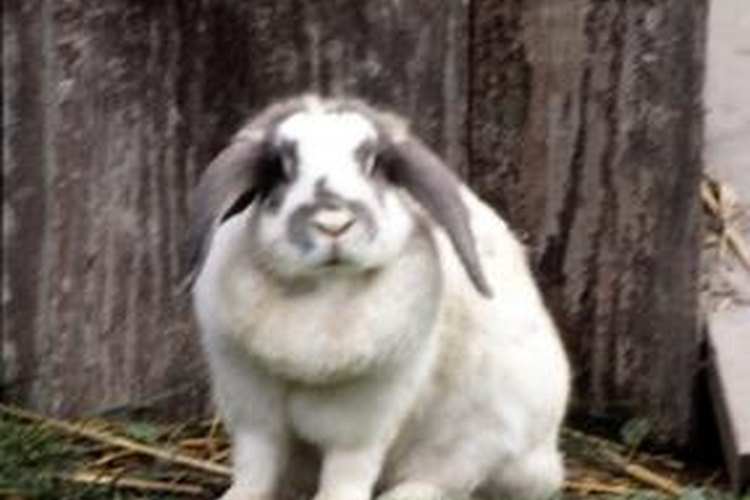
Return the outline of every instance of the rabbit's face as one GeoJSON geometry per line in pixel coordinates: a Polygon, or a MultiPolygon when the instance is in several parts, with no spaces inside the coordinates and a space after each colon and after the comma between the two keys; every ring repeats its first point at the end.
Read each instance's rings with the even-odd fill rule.
{"type": "Polygon", "coordinates": [[[380,112],[360,101],[348,99],[324,99],[313,96],[304,96],[272,104],[247,123],[204,172],[191,205],[190,267],[199,268],[207,254],[213,233],[222,221],[250,205],[250,245],[260,267],[278,276],[291,278],[336,273],[361,273],[386,265],[402,253],[417,222],[435,223],[444,230],[477,290],[488,298],[492,292],[481,267],[469,215],[461,195],[461,182],[439,156],[412,134],[405,123],[394,115],[380,112]]]}
{"type": "Polygon", "coordinates": [[[358,273],[384,266],[403,249],[414,223],[403,198],[388,181],[379,156],[379,138],[376,128],[363,116],[353,112],[320,111],[294,114],[278,124],[268,143],[267,159],[257,184],[257,197],[251,220],[251,230],[255,251],[267,270],[281,277],[290,278],[332,273],[358,273]]]}

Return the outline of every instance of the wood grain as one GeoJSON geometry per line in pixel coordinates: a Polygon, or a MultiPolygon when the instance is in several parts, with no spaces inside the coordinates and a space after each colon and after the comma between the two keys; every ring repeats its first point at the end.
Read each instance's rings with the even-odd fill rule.
{"type": "Polygon", "coordinates": [[[466,6],[459,0],[392,2],[303,2],[291,0],[172,2],[60,1],[7,2],[4,24],[4,139],[3,186],[5,227],[3,235],[3,395],[9,399],[55,415],[92,412],[157,403],[172,418],[199,411],[207,401],[208,385],[184,286],[181,250],[191,189],[200,172],[248,115],[274,99],[301,92],[358,95],[414,117],[414,127],[458,169],[465,168],[466,6]]]}
{"type": "Polygon", "coordinates": [[[699,218],[698,197],[702,135],[701,96],[706,9],[705,0],[616,1],[558,0],[432,0],[396,1],[206,0],[186,2],[11,0],[4,4],[3,109],[3,257],[2,396],[45,412],[70,414],[157,403],[173,418],[202,409],[209,391],[182,279],[182,244],[191,189],[202,169],[248,115],[273,99],[304,91],[358,95],[412,117],[415,129],[505,215],[528,243],[546,295],[564,329],[576,371],[577,399],[587,410],[644,414],[670,439],[685,442],[691,425],[693,380],[698,367],[697,271],[699,218]]]}
{"type": "Polygon", "coordinates": [[[703,0],[643,2],[595,1],[588,0],[523,2],[486,0],[478,2],[472,17],[472,47],[470,99],[470,179],[495,203],[531,245],[545,294],[564,328],[576,371],[577,401],[590,411],[648,416],[665,439],[686,443],[692,423],[692,397],[699,356],[698,308],[696,287],[700,220],[698,193],[701,168],[702,124],[701,98],[706,6],[703,0]]]}

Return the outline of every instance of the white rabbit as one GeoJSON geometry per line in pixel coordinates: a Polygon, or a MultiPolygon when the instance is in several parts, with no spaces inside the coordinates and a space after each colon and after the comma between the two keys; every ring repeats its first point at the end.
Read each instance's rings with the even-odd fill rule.
{"type": "Polygon", "coordinates": [[[216,401],[232,435],[234,482],[223,498],[234,500],[272,500],[294,471],[286,470],[292,443],[299,439],[320,449],[322,460],[316,500],[370,500],[377,490],[380,499],[426,500],[462,496],[543,498],[562,487],[563,467],[557,439],[569,392],[569,368],[559,337],[530,274],[523,248],[502,220],[455,177],[440,159],[410,133],[401,120],[358,101],[307,96],[273,105],[242,128],[233,141],[207,169],[196,192],[193,207],[193,264],[200,270],[193,289],[195,309],[210,367],[216,401]]]}

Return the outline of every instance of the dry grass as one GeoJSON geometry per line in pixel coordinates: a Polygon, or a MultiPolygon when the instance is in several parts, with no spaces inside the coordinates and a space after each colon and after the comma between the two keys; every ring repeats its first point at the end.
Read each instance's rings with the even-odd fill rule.
{"type": "MultiPolygon", "coordinates": [[[[165,499],[214,498],[229,482],[227,438],[216,420],[168,426],[137,422],[128,422],[94,419],[72,422],[48,418],[22,409],[0,405],[0,498],[17,499],[165,499]]],[[[569,477],[564,498],[632,499],[636,500],[677,498],[685,500],[732,499],[715,488],[712,475],[694,475],[686,465],[668,458],[648,455],[637,451],[637,446],[627,446],[567,428],[562,438],[568,458],[569,477]]]]}

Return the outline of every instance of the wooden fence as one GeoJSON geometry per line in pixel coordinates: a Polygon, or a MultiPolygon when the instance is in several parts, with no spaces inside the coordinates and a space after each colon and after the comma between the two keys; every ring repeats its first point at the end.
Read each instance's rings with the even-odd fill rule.
{"type": "Polygon", "coordinates": [[[696,195],[701,170],[702,92],[706,0],[473,0],[323,0],[219,0],[150,2],[143,0],[7,0],[3,20],[3,230],[2,395],[9,400],[48,412],[70,414],[155,404],[174,418],[199,411],[206,403],[206,377],[182,279],[180,247],[186,226],[186,207],[199,172],[244,118],[273,98],[304,91],[357,94],[413,117],[415,128],[456,167],[483,196],[495,204],[530,245],[543,290],[563,329],[576,373],[576,404],[597,412],[624,410],[648,417],[673,441],[686,443],[692,423],[692,396],[698,365],[697,267],[699,250],[699,209],[696,195]]]}

